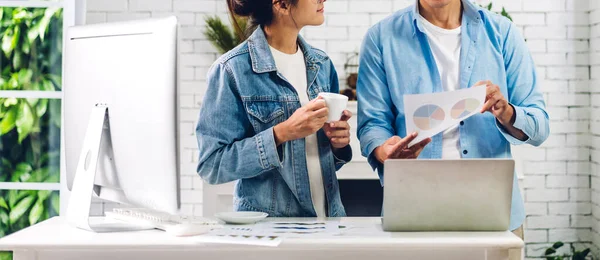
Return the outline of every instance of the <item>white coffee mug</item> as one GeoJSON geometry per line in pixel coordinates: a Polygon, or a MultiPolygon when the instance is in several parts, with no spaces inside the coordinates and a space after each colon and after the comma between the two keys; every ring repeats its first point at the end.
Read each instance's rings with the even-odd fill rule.
{"type": "Polygon", "coordinates": [[[322,92],[317,95],[324,99],[329,111],[328,116],[327,123],[338,121],[340,120],[343,114],[344,110],[346,110],[348,101],[348,97],[340,94],[322,92]]]}

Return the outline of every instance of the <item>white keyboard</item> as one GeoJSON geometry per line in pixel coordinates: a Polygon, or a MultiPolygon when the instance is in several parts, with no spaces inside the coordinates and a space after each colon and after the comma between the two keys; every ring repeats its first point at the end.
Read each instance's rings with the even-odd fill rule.
{"type": "Polygon", "coordinates": [[[188,216],[174,215],[143,208],[116,208],[111,212],[106,212],[106,217],[138,225],[149,226],[166,231],[166,232],[176,236],[189,236],[203,234],[208,232],[213,229],[222,227],[217,220],[208,218],[193,216],[188,216]]]}

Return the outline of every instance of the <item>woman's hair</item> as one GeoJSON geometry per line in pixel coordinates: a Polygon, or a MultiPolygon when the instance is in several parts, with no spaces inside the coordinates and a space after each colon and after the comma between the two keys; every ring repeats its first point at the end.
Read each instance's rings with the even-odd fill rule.
{"type": "MultiPolygon", "coordinates": [[[[274,21],[273,0],[227,0],[228,8],[235,31],[241,39],[246,39],[246,30],[252,31],[258,27],[256,26],[262,26],[269,25],[274,21]],[[248,28],[242,28],[237,21],[236,16],[241,17],[248,17],[248,28]]],[[[277,1],[285,4],[290,8],[297,5],[298,0],[279,0],[277,1]]]]}

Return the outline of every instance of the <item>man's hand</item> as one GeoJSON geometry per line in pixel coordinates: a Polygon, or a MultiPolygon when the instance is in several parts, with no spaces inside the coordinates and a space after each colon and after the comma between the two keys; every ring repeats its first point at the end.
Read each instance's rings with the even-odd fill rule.
{"type": "Polygon", "coordinates": [[[374,154],[378,161],[382,163],[388,159],[416,159],[422,151],[427,144],[431,142],[431,138],[427,138],[415,144],[411,147],[407,148],[408,144],[417,137],[418,133],[413,133],[404,138],[400,138],[399,136],[394,136],[389,139],[383,144],[374,150],[374,154]]]}
{"type": "Polygon", "coordinates": [[[485,103],[482,108],[481,113],[485,113],[487,111],[493,114],[497,119],[503,126],[512,126],[514,123],[514,109],[508,102],[503,95],[498,86],[494,84],[490,81],[480,81],[474,85],[486,85],[486,94],[485,103]]]}

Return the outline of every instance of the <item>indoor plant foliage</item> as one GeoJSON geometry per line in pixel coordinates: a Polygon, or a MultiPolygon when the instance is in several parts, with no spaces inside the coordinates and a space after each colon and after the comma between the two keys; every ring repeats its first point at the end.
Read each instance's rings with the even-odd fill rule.
{"type": "MultiPolygon", "coordinates": [[[[61,89],[62,39],[62,9],[52,8],[18,8],[6,7],[0,9],[0,90],[30,90],[55,91],[61,89]]],[[[59,182],[61,108],[60,100],[28,98],[0,98],[0,182],[48,182],[55,183],[59,182]]],[[[27,190],[0,190],[0,237],[1,237],[58,214],[59,208],[59,197],[57,192],[43,190],[39,191],[27,190]]],[[[0,259],[7,257],[0,254],[0,259]]]]}
{"type": "Polygon", "coordinates": [[[551,247],[547,248],[544,254],[545,259],[550,260],[578,260],[593,259],[593,257],[586,258],[590,254],[591,250],[587,248],[581,251],[579,251],[575,248],[573,244],[570,244],[570,254],[565,254],[561,256],[556,254],[558,249],[564,246],[564,242],[555,242],[551,247]]]}
{"type": "MultiPolygon", "coordinates": [[[[219,17],[215,15],[216,16],[210,16],[205,18],[206,26],[204,34],[217,50],[222,54],[227,52],[235,47],[244,41],[248,37],[245,35],[239,35],[232,29],[223,23],[219,17]]],[[[247,30],[247,19],[239,17],[234,17],[235,20],[240,27],[241,30],[247,30]]]]}

